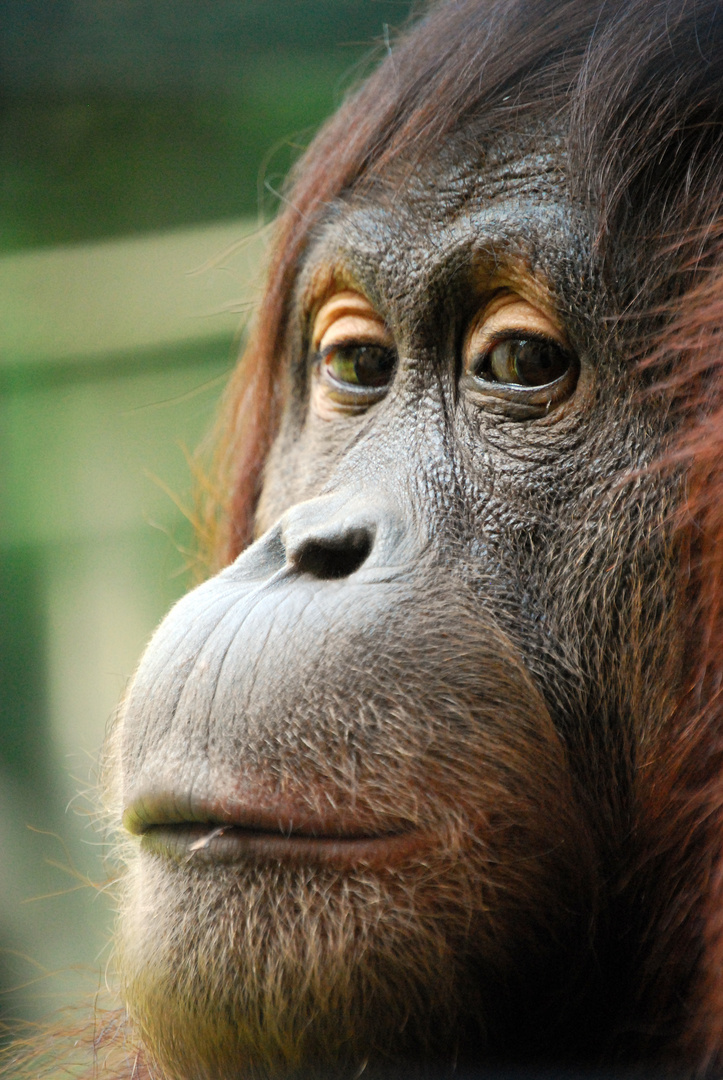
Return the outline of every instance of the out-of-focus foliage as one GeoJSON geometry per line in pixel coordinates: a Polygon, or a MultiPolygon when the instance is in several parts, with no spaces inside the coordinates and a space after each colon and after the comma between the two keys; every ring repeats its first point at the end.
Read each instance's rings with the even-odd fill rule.
{"type": "Polygon", "coordinates": [[[409,14],[409,0],[109,0],[26,0],[0,6],[0,244],[5,250],[214,220],[273,209],[276,192],[299,144],[303,144],[409,14]]]}

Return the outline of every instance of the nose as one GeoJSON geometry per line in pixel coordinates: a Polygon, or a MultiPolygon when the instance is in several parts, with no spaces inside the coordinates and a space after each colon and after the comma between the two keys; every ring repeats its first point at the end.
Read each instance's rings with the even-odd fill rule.
{"type": "Polygon", "coordinates": [[[286,544],[287,560],[298,572],[305,573],[320,579],[340,579],[350,576],[365,563],[372,549],[374,538],[374,529],[370,526],[340,523],[331,523],[325,528],[319,528],[306,535],[296,538],[292,544],[286,544]]]}
{"type": "Polygon", "coordinates": [[[281,519],[281,537],[286,557],[286,565],[321,581],[349,577],[363,567],[391,568],[408,561],[411,553],[405,549],[416,546],[410,534],[410,524],[396,504],[375,492],[371,497],[361,494],[324,496],[295,504],[281,519]]]}
{"type": "Polygon", "coordinates": [[[331,496],[318,498],[297,505],[289,510],[282,520],[281,529],[287,564],[299,573],[307,574],[321,580],[340,579],[350,576],[371,560],[378,562],[390,554],[400,533],[400,523],[390,507],[357,499],[339,500],[331,496]]]}
{"type": "Polygon", "coordinates": [[[285,568],[294,574],[307,575],[318,580],[346,579],[364,567],[394,574],[402,567],[415,563],[423,547],[416,524],[398,506],[375,492],[372,496],[361,493],[324,495],[296,504],[266,533],[240,555],[234,564],[224,572],[226,576],[241,581],[263,581],[285,568]]]}

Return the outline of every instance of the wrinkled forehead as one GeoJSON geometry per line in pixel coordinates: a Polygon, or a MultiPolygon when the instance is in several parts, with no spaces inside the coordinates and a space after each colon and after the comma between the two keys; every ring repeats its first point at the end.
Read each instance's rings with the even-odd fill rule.
{"type": "Polygon", "coordinates": [[[400,203],[416,219],[427,213],[429,222],[444,222],[476,205],[526,198],[532,193],[553,197],[561,192],[565,184],[566,154],[563,136],[544,133],[501,134],[493,139],[466,129],[450,137],[449,142],[427,158],[403,160],[381,172],[373,189],[376,195],[394,204],[400,203]]]}
{"type": "Polygon", "coordinates": [[[570,201],[566,177],[566,158],[562,138],[553,135],[505,137],[482,148],[468,135],[456,137],[433,161],[398,163],[333,202],[314,233],[299,280],[299,295],[307,301],[338,288],[358,288],[370,295],[398,296],[433,289],[469,264],[483,264],[489,273],[499,268],[503,275],[532,274],[558,280],[561,276],[560,263],[579,262],[587,258],[589,229],[584,212],[570,201]]]}

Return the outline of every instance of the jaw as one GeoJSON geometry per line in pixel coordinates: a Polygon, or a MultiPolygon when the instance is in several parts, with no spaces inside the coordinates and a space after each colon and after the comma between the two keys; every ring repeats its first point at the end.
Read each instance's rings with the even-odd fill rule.
{"type": "MultiPolygon", "coordinates": [[[[569,949],[567,976],[577,962],[591,912],[580,919],[581,897],[571,897],[566,926],[545,925],[544,893],[534,881],[535,907],[509,903],[516,882],[490,865],[490,852],[477,840],[451,832],[437,850],[386,869],[301,866],[270,859],[252,864],[192,865],[143,852],[126,874],[120,953],[127,1008],[149,1056],[177,1080],[287,1076],[311,1068],[333,1069],[332,1075],[351,1076],[367,1061],[370,1068],[424,1061],[433,1069],[469,1058],[480,1059],[499,1050],[498,1016],[521,1003],[525,979],[537,984],[551,954],[569,949]]],[[[519,1034],[515,1052],[525,1043],[519,1034]]],[[[560,880],[553,882],[558,900],[560,880]]]]}
{"type": "MultiPolygon", "coordinates": [[[[516,761],[519,776],[495,771],[491,747],[464,763],[464,782],[454,806],[424,806],[433,774],[416,794],[426,825],[408,850],[348,860],[319,854],[323,839],[295,841],[281,834],[273,850],[244,841],[176,851],[135,838],[124,884],[119,951],[127,1008],[150,1058],[176,1080],[233,1080],[255,1076],[281,1077],[315,1068],[351,1078],[366,1061],[370,1070],[422,1061],[433,1071],[466,1060],[479,1061],[498,1053],[525,1054],[525,1043],[549,1037],[560,1004],[558,978],[570,988],[589,957],[598,888],[595,859],[579,807],[572,796],[558,741],[551,736],[540,788],[530,781],[530,761],[516,761]],[[513,1014],[521,1024],[508,1044],[504,1016],[513,1014]]],[[[398,805],[412,798],[400,790],[398,805]]]]}
{"type": "Polygon", "coordinates": [[[398,871],[382,875],[361,869],[348,873],[268,864],[245,868],[183,869],[164,860],[143,858],[128,876],[121,948],[127,1006],[148,1051],[173,1076],[213,1077],[282,1076],[305,1066],[356,1068],[367,1058],[381,1062],[397,1056],[453,1053],[439,1034],[458,1030],[461,1011],[480,1012],[478,994],[462,969],[480,912],[473,911],[469,881],[449,879],[448,869],[428,867],[416,880],[398,871]],[[153,919],[146,906],[153,895],[153,919]]]}

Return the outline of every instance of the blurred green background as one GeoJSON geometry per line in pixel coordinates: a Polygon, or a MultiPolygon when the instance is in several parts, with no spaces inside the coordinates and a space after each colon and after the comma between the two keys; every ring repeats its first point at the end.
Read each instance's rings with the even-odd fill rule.
{"type": "Polygon", "coordinates": [[[93,823],[97,753],[107,723],[149,635],[167,607],[188,585],[190,528],[180,508],[192,506],[189,455],[210,426],[224,382],[238,351],[242,316],[259,293],[264,237],[258,226],[272,217],[288,165],[408,18],[410,0],[39,0],[5,0],[0,15],[0,1018],[34,1018],[101,985],[110,947],[111,905],[102,886],[108,875],[102,832],[93,823]]]}

